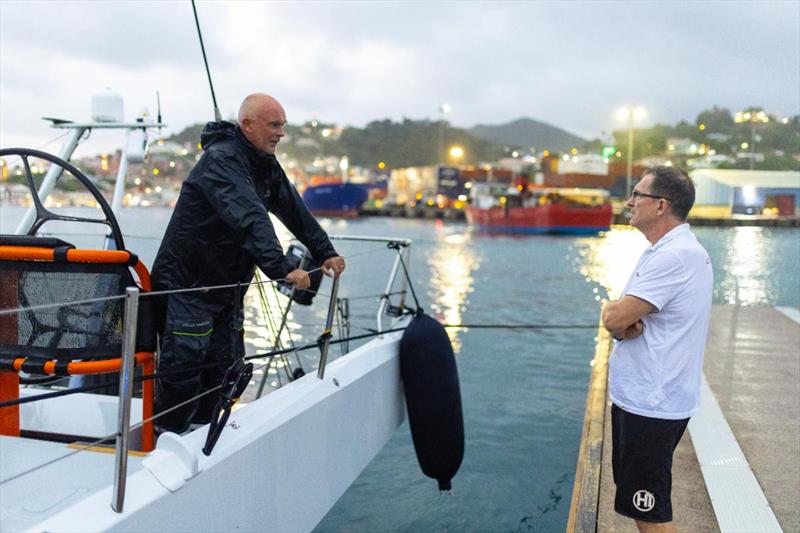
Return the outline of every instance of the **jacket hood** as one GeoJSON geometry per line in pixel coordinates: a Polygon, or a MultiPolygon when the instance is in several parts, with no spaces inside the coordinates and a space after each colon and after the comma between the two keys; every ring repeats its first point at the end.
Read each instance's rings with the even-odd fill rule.
{"type": "Polygon", "coordinates": [[[234,124],[226,121],[222,121],[218,122],[208,122],[201,133],[201,145],[204,150],[216,143],[226,140],[230,140],[236,138],[236,131],[239,127],[234,124]]]}

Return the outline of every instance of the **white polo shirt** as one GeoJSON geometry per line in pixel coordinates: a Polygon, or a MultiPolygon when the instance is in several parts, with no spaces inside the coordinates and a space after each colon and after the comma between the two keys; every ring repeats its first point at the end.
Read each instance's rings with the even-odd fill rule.
{"type": "Polygon", "coordinates": [[[706,251],[699,243],[687,224],[680,224],[643,252],[623,292],[651,303],[657,310],[643,317],[644,329],[642,335],[634,339],[617,341],[609,361],[610,379],[610,397],[613,403],[626,411],[643,416],[666,419],[682,419],[690,417],[699,406],[703,359],[712,300],[713,276],[711,261],[706,251]]]}

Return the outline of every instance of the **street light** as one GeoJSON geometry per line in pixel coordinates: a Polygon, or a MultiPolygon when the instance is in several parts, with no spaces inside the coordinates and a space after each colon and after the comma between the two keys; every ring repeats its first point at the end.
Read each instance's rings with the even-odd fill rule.
{"type": "Polygon", "coordinates": [[[449,154],[450,158],[454,161],[458,161],[464,156],[465,152],[462,147],[457,145],[452,145],[449,150],[449,154]]]}
{"type": "Polygon", "coordinates": [[[769,116],[763,110],[756,112],[755,111],[737,112],[734,116],[734,122],[739,123],[750,122],[751,141],[749,147],[751,152],[750,163],[750,170],[754,170],[755,150],[755,142],[756,142],[754,130],[757,123],[769,123],[769,116]]]}
{"type": "Polygon", "coordinates": [[[450,104],[445,103],[440,106],[439,110],[441,117],[439,127],[439,136],[438,157],[439,163],[443,162],[446,158],[444,151],[444,128],[446,121],[446,116],[451,110],[450,104]]]}
{"type": "Polygon", "coordinates": [[[626,197],[630,197],[631,190],[633,151],[633,128],[634,122],[643,119],[646,113],[643,107],[639,106],[635,107],[624,107],[618,110],[616,114],[617,118],[622,121],[627,121],[628,125],[628,141],[627,158],[626,181],[626,197]]]}

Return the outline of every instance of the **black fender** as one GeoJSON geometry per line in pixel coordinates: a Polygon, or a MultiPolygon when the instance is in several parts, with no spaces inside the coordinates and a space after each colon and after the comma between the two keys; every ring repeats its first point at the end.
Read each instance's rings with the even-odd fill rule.
{"type": "Polygon", "coordinates": [[[451,490],[451,481],[462,463],[464,451],[464,431],[461,399],[457,368],[453,349],[444,327],[438,321],[422,313],[412,319],[405,331],[400,343],[400,368],[410,428],[417,457],[424,474],[438,481],[439,490],[451,490]]]}

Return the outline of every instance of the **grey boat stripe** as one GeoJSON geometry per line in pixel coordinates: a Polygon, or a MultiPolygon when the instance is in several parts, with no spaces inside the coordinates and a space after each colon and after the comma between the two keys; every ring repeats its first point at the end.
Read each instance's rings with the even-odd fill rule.
{"type": "Polygon", "coordinates": [[[699,411],[691,418],[688,427],[694,448],[721,533],[738,532],[757,532],[770,533],[783,531],[776,518],[771,507],[733,433],[704,375],[701,384],[701,403],[699,411]]]}

